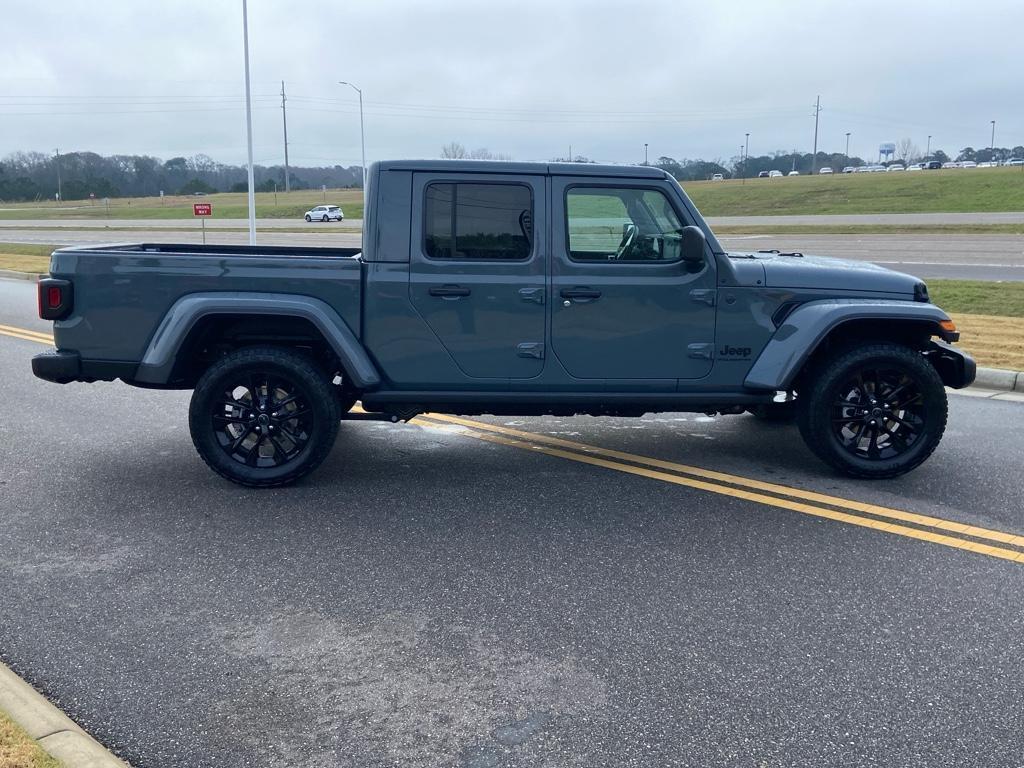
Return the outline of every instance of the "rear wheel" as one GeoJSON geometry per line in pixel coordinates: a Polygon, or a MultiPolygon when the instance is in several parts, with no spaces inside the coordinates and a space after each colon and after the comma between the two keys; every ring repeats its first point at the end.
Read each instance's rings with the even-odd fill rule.
{"type": "Polygon", "coordinates": [[[947,400],[942,381],[932,365],[915,350],[897,344],[880,343],[864,345],[840,351],[818,364],[798,402],[798,423],[805,442],[825,463],[848,475],[865,478],[889,478],[899,476],[917,467],[932,454],[944,433],[947,417],[947,400]]]}
{"type": "Polygon", "coordinates": [[[326,222],[325,223],[329,221],[329,219],[328,215],[324,214],[322,217],[322,222],[326,222]]]}
{"type": "Polygon", "coordinates": [[[330,452],[337,434],[340,411],[339,402],[330,378],[307,357],[292,350],[269,347],[255,347],[234,351],[211,366],[197,384],[190,406],[189,420],[192,439],[199,454],[214,471],[233,482],[252,487],[271,487],[289,484],[315,469],[330,452]]]}

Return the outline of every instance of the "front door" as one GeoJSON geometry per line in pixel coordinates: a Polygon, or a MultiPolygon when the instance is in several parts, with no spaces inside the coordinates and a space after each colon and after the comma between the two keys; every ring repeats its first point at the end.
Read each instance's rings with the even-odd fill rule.
{"type": "Polygon", "coordinates": [[[713,364],[716,286],[715,267],[709,248],[704,263],[697,265],[681,261],[679,231],[687,224],[668,182],[632,183],[619,179],[597,180],[556,177],[552,183],[553,236],[551,305],[553,353],[571,376],[582,379],[645,380],[695,379],[709,374],[713,364]]]}
{"type": "Polygon", "coordinates": [[[411,256],[409,286],[412,303],[466,377],[478,379],[523,379],[539,375],[544,367],[545,345],[546,254],[536,233],[546,233],[546,197],[543,176],[492,176],[448,174],[415,174],[413,227],[414,243],[411,256]]]}

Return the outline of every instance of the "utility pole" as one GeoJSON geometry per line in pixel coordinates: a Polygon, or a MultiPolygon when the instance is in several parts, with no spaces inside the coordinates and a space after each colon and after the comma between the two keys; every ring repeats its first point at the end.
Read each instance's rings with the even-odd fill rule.
{"type": "Polygon", "coordinates": [[[568,162],[573,162],[572,157],[572,148],[570,143],[569,146],[569,153],[568,162]]]}
{"type": "Polygon", "coordinates": [[[814,117],[815,117],[814,146],[812,157],[811,175],[814,175],[816,168],[816,159],[818,136],[819,115],[821,110],[820,103],[820,95],[818,95],[816,101],[814,117]]]}
{"type": "Polygon", "coordinates": [[[248,34],[247,0],[242,0],[245,91],[247,138],[247,151],[248,211],[249,245],[254,246],[256,242],[255,204],[253,153],[253,145],[251,95],[248,34]]]}
{"type": "Polygon", "coordinates": [[[644,142],[644,164],[646,167],[649,163],[648,162],[648,143],[644,142]]]}
{"type": "MultiPolygon", "coordinates": [[[[282,79],[281,86],[281,103],[283,122],[284,152],[285,176],[285,192],[290,192],[290,179],[288,151],[287,121],[286,114],[286,104],[285,85],[282,79]]],[[[275,194],[276,192],[276,183],[275,185],[275,194]]]]}
{"type": "Polygon", "coordinates": [[[992,119],[991,124],[991,134],[990,151],[994,156],[994,138],[996,121],[992,119]]]}
{"type": "Polygon", "coordinates": [[[55,151],[56,157],[57,179],[58,188],[57,195],[58,204],[62,199],[62,188],[61,173],[60,158],[59,147],[55,151]]]}
{"type": "Polygon", "coordinates": [[[745,142],[743,156],[743,173],[744,179],[747,175],[747,162],[749,158],[749,138],[750,134],[748,131],[745,135],[745,142]]]}
{"type": "Polygon", "coordinates": [[[845,137],[846,135],[846,150],[845,154],[848,162],[849,160],[849,144],[850,140],[851,132],[846,132],[845,137]]]}
{"type": "Polygon", "coordinates": [[[930,158],[930,144],[932,136],[933,135],[928,135],[927,140],[926,154],[926,158],[930,158]]]}

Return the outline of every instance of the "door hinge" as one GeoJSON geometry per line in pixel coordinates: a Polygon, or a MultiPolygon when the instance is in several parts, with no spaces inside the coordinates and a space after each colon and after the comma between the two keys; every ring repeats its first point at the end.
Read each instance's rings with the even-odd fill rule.
{"type": "Polygon", "coordinates": [[[537,342],[525,342],[517,345],[517,354],[519,357],[528,358],[543,359],[545,351],[543,343],[537,342]]]}
{"type": "Polygon", "coordinates": [[[713,307],[716,303],[716,289],[692,289],[689,294],[692,301],[706,304],[713,307]]]}
{"type": "Polygon", "coordinates": [[[545,302],[545,296],[546,288],[537,287],[535,288],[521,288],[518,292],[522,300],[531,302],[543,305],[545,302]]]}
{"type": "Polygon", "coordinates": [[[709,360],[713,359],[713,347],[712,343],[694,343],[688,345],[688,357],[695,359],[705,359],[709,360]]]}

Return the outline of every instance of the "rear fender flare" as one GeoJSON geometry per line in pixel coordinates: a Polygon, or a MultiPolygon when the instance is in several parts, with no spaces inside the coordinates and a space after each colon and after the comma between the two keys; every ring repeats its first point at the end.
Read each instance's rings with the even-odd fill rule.
{"type": "Polygon", "coordinates": [[[790,313],[778,328],[745,377],[744,386],[752,389],[787,390],[805,363],[820,345],[831,333],[844,324],[861,320],[878,320],[896,323],[905,322],[923,323],[934,326],[934,335],[946,335],[939,323],[950,319],[946,313],[933,304],[909,301],[858,299],[830,299],[805,303],[790,313]]]}
{"type": "Polygon", "coordinates": [[[314,325],[337,355],[350,379],[359,389],[371,389],[379,385],[381,380],[379,373],[356,336],[334,309],[321,300],[307,296],[284,294],[236,292],[193,293],[181,298],[172,305],[157,328],[138,367],[135,378],[140,382],[152,384],[164,384],[168,382],[181,346],[198,321],[210,315],[262,315],[300,317],[314,325]]]}

